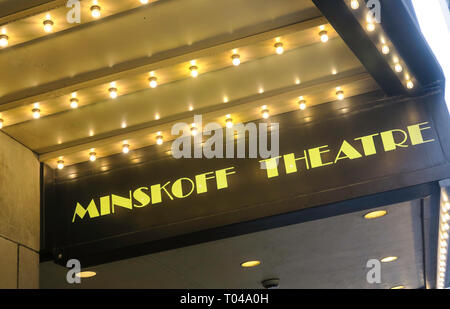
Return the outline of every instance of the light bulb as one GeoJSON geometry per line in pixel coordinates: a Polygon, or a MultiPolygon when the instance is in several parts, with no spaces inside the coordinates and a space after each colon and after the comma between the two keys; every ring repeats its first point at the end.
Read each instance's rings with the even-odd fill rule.
{"type": "Polygon", "coordinates": [[[351,3],[351,7],[354,11],[355,10],[359,8],[359,1],[357,0],[352,0],[351,3]]]}
{"type": "Polygon", "coordinates": [[[57,168],[61,170],[62,169],[64,168],[64,161],[63,160],[59,160],[58,162],[57,160],[57,168]]]}
{"type": "Polygon", "coordinates": [[[96,160],[96,153],[94,152],[90,152],[89,155],[89,159],[92,163],[93,162],[96,160]]]}
{"type": "Polygon", "coordinates": [[[140,0],[141,4],[148,4],[149,0],[140,0]]]}
{"type": "Polygon", "coordinates": [[[236,54],[233,54],[231,58],[232,58],[232,62],[234,66],[239,66],[240,64],[240,55],[236,54]]]}
{"type": "Polygon", "coordinates": [[[192,66],[189,68],[191,72],[191,76],[195,78],[198,76],[198,67],[196,66],[192,66]]]}
{"type": "Polygon", "coordinates": [[[366,27],[369,32],[371,32],[375,30],[375,24],[373,22],[369,22],[366,27]]]}
{"type": "Polygon", "coordinates": [[[262,117],[265,119],[269,118],[269,110],[265,109],[261,111],[262,117]]]}
{"type": "Polygon", "coordinates": [[[414,88],[414,83],[410,80],[408,80],[406,86],[407,84],[407,88],[410,89],[414,88]]]}
{"type": "Polygon", "coordinates": [[[131,147],[127,144],[123,144],[122,148],[122,152],[125,154],[129,153],[129,147],[131,147]]]}
{"type": "Polygon", "coordinates": [[[33,118],[37,119],[40,118],[40,109],[36,108],[34,108],[33,110],[32,108],[33,118]]]}
{"type": "Polygon", "coordinates": [[[53,24],[54,24],[52,20],[46,20],[43,22],[44,26],[44,31],[48,33],[51,32],[52,32],[53,28],[53,24]]]}
{"type": "Polygon", "coordinates": [[[300,110],[305,110],[306,108],[306,101],[304,100],[300,100],[299,102],[299,106],[300,110]]]}
{"type": "Polygon", "coordinates": [[[226,121],[226,127],[228,128],[232,128],[233,126],[233,122],[232,118],[227,118],[226,121]]]}
{"type": "Polygon", "coordinates": [[[395,67],[395,71],[399,73],[403,71],[403,69],[401,65],[402,64],[396,63],[394,69],[395,67]]]}
{"type": "Polygon", "coordinates": [[[110,89],[109,87],[110,97],[113,99],[117,98],[118,94],[117,92],[117,88],[113,87],[111,87],[110,89]]]}
{"type": "Polygon", "coordinates": [[[155,77],[150,77],[149,80],[149,86],[152,88],[156,88],[158,84],[157,82],[157,78],[155,77]]]}
{"type": "Polygon", "coordinates": [[[4,128],[3,127],[3,121],[4,123],[3,119],[0,118],[0,129],[4,128]]]}
{"type": "Polygon", "coordinates": [[[101,10],[100,6],[96,5],[92,5],[94,6],[91,6],[90,11],[91,9],[91,14],[93,18],[99,18],[101,15],[101,10]]]}
{"type": "Polygon", "coordinates": [[[80,101],[76,98],[71,98],[70,101],[70,107],[74,109],[78,107],[78,102],[80,101]]]}
{"type": "Polygon", "coordinates": [[[192,136],[193,136],[197,135],[198,131],[198,129],[194,126],[191,127],[191,132],[192,136]]]}
{"type": "Polygon", "coordinates": [[[275,44],[274,45],[275,49],[277,54],[279,55],[283,54],[284,50],[283,43],[279,42],[275,44]]]}
{"type": "Polygon", "coordinates": [[[339,89],[336,93],[338,100],[343,100],[344,98],[344,91],[340,90],[339,89]]]}
{"type": "Polygon", "coordinates": [[[3,34],[1,34],[0,37],[0,47],[4,47],[8,46],[8,45],[9,41],[8,43],[9,37],[7,35],[3,34]]]}
{"type": "Polygon", "coordinates": [[[382,48],[382,53],[386,55],[389,54],[390,50],[390,49],[387,45],[383,45],[382,48]]]}
{"type": "Polygon", "coordinates": [[[326,43],[329,39],[327,32],[328,31],[322,30],[324,31],[319,32],[319,37],[320,35],[321,42],[326,43]]]}
{"type": "Polygon", "coordinates": [[[156,137],[156,141],[157,145],[162,145],[163,143],[163,136],[159,135],[156,137]]]}

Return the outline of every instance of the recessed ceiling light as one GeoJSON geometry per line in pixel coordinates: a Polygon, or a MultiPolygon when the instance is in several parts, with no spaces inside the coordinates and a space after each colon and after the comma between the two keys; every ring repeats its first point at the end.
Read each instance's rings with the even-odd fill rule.
{"type": "Polygon", "coordinates": [[[386,257],[382,259],[381,258],[381,262],[385,263],[394,261],[398,259],[398,257],[394,256],[390,256],[386,257]]]}
{"type": "Polygon", "coordinates": [[[385,210],[376,210],[378,211],[373,211],[366,214],[364,216],[365,219],[375,219],[386,215],[387,213],[387,211],[385,210]]]}
{"type": "Polygon", "coordinates": [[[96,276],[96,272],[90,271],[81,271],[83,272],[76,273],[76,276],[80,278],[88,278],[96,276]]]}
{"type": "Polygon", "coordinates": [[[255,267],[261,264],[262,263],[258,260],[250,260],[252,261],[248,261],[241,263],[241,267],[247,268],[251,267],[255,267]]]}
{"type": "Polygon", "coordinates": [[[402,285],[397,286],[391,287],[391,289],[403,289],[406,287],[402,285]]]}

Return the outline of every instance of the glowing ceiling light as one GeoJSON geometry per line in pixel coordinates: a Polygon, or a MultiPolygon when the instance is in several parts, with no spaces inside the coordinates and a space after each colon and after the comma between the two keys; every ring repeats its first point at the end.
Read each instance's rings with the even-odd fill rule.
{"type": "Polygon", "coordinates": [[[156,88],[158,84],[157,82],[157,78],[153,76],[149,78],[149,86],[152,88],[156,88]]]}
{"type": "Polygon", "coordinates": [[[81,271],[83,272],[79,272],[75,274],[77,277],[82,278],[88,278],[96,276],[96,272],[90,271],[81,271]]]}
{"type": "Polygon", "coordinates": [[[99,18],[101,15],[101,7],[98,5],[93,5],[92,7],[91,5],[90,11],[91,9],[91,14],[93,18],[99,18]]]}
{"type": "Polygon", "coordinates": [[[198,132],[198,130],[194,122],[191,126],[191,134],[192,136],[196,136],[198,132]]]}
{"type": "Polygon", "coordinates": [[[158,136],[156,137],[156,141],[157,145],[162,145],[163,143],[163,135],[162,137],[161,132],[158,132],[158,136]]]}
{"type": "Polygon", "coordinates": [[[79,100],[76,98],[71,98],[70,101],[70,107],[74,109],[76,109],[78,106],[79,100]]]}
{"type": "Polygon", "coordinates": [[[225,122],[226,122],[226,127],[228,128],[232,128],[233,126],[233,121],[231,117],[229,116],[231,115],[227,115],[227,118],[225,122]]]}
{"type": "Polygon", "coordinates": [[[64,168],[64,161],[63,160],[59,160],[58,162],[57,160],[57,168],[61,170],[62,169],[64,168]]]}
{"type": "Polygon", "coordinates": [[[402,285],[397,286],[391,287],[391,289],[403,289],[406,287],[402,285]]]}
{"type": "Polygon", "coordinates": [[[411,80],[407,80],[407,83],[406,84],[408,89],[410,89],[414,88],[414,84],[411,80]]]}
{"type": "Polygon", "coordinates": [[[113,87],[109,88],[110,97],[113,99],[116,99],[118,95],[118,89],[116,87],[113,87]]]}
{"type": "Polygon", "coordinates": [[[298,102],[299,104],[299,109],[301,110],[305,110],[306,108],[306,100],[303,99],[303,97],[300,97],[300,101],[298,102]]]}
{"type": "Polygon", "coordinates": [[[396,63],[394,67],[395,71],[399,73],[403,71],[403,68],[400,63],[396,63]]]}
{"type": "Polygon", "coordinates": [[[263,109],[261,112],[261,114],[264,119],[268,119],[270,115],[269,112],[269,110],[267,109],[263,109]]]}
{"type": "Polygon", "coordinates": [[[354,11],[355,10],[359,8],[359,1],[357,0],[351,0],[351,7],[354,11]]]}
{"type": "Polygon", "coordinates": [[[49,19],[50,17],[51,16],[47,16],[47,18],[43,23],[44,27],[44,31],[48,33],[51,32],[52,32],[54,23],[53,21],[49,19]]]}
{"type": "Polygon", "coordinates": [[[32,109],[33,117],[34,118],[36,119],[40,118],[40,109],[36,108],[34,108],[32,109]]]}
{"type": "Polygon", "coordinates": [[[283,44],[284,43],[278,42],[274,44],[275,50],[278,55],[280,55],[284,53],[284,49],[283,44]]]}
{"type": "Polygon", "coordinates": [[[389,54],[390,50],[390,49],[388,45],[383,45],[382,48],[382,53],[386,55],[389,54]]]}
{"type": "Polygon", "coordinates": [[[387,213],[387,211],[385,210],[376,210],[378,211],[373,211],[366,214],[364,216],[365,219],[374,219],[379,218],[386,215],[387,213]]]}
{"type": "Polygon", "coordinates": [[[327,32],[328,31],[322,30],[324,31],[320,31],[319,34],[321,42],[325,43],[328,42],[329,38],[327,32]]]}
{"type": "Polygon", "coordinates": [[[382,259],[381,258],[381,262],[385,263],[392,262],[398,259],[398,257],[394,256],[390,256],[386,257],[382,259]]]}
{"type": "Polygon", "coordinates": [[[0,118],[0,129],[4,128],[3,127],[4,120],[0,118]]]}
{"type": "Polygon", "coordinates": [[[240,64],[240,55],[238,54],[233,54],[231,58],[232,58],[232,62],[234,66],[239,66],[240,64]]]}
{"type": "Polygon", "coordinates": [[[375,24],[372,22],[368,22],[366,26],[367,31],[372,32],[375,30],[375,24]]]}
{"type": "Polygon", "coordinates": [[[336,93],[338,100],[343,100],[345,96],[344,95],[344,91],[340,89],[336,91],[336,93]]]}
{"type": "Polygon", "coordinates": [[[89,155],[89,159],[92,163],[93,162],[96,160],[96,153],[94,152],[90,152],[89,155]]]}
{"type": "Polygon", "coordinates": [[[251,267],[255,267],[261,264],[262,263],[258,260],[253,260],[251,261],[247,261],[240,264],[241,266],[242,267],[247,268],[251,267]]]}
{"type": "Polygon", "coordinates": [[[199,73],[198,72],[198,67],[196,66],[192,66],[189,68],[191,76],[195,78],[197,77],[199,73]]]}
{"type": "Polygon", "coordinates": [[[9,41],[9,37],[5,34],[1,34],[0,37],[0,47],[3,47],[1,48],[8,46],[9,41]]]}
{"type": "Polygon", "coordinates": [[[149,0],[140,0],[140,3],[143,4],[148,4],[149,0]]]}
{"type": "Polygon", "coordinates": [[[122,152],[125,154],[129,153],[130,147],[130,145],[126,143],[124,143],[122,147],[122,152]]]}

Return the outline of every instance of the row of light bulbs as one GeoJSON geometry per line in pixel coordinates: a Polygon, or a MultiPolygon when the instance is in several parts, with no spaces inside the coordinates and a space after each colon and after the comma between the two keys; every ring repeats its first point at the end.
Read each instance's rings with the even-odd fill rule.
{"type": "MultiPolygon", "coordinates": [[[[98,1],[99,0],[93,0],[92,4],[90,8],[91,16],[95,19],[97,19],[101,17],[101,7],[98,1]]],[[[46,15],[45,19],[42,24],[43,24],[43,30],[47,33],[51,33],[53,30],[54,22],[51,17],[50,13],[46,14],[46,15]]],[[[3,28],[1,33],[0,36],[0,47],[3,48],[7,47],[9,43],[9,37],[6,33],[6,29],[3,28]]],[[[150,0],[139,0],[141,4],[148,4],[150,0]]]]}
{"type": "MultiPolygon", "coordinates": [[[[372,13],[370,11],[366,16],[366,28],[368,32],[373,32],[376,28],[372,13]]],[[[395,72],[400,73],[404,72],[403,71],[403,67],[400,63],[398,57],[394,56],[392,60],[393,60],[393,65],[395,72]]],[[[384,38],[382,38],[381,41],[381,50],[382,54],[386,55],[386,56],[390,54],[390,49],[386,42],[384,38]]],[[[405,79],[406,86],[409,90],[414,88],[414,84],[409,74],[407,72],[404,77],[405,79]]],[[[359,1],[357,0],[351,0],[350,5],[353,10],[357,10],[360,8],[359,1]]]]}
{"type": "MultiPolygon", "coordinates": [[[[268,119],[270,116],[270,112],[267,105],[263,105],[260,112],[263,119],[268,119]]],[[[307,102],[303,96],[298,97],[298,106],[300,110],[305,110],[307,106],[307,102]]],[[[230,114],[225,115],[225,125],[228,129],[233,127],[233,120],[230,114]]],[[[341,87],[336,87],[336,99],[341,100],[345,99],[344,92],[341,87]]],[[[190,131],[192,136],[196,136],[198,133],[198,126],[193,122],[190,126],[190,131]]],[[[122,147],[122,152],[125,154],[129,153],[130,149],[130,144],[126,141],[124,141],[122,147]]],[[[163,145],[163,137],[161,132],[157,132],[156,137],[156,145],[163,145]]],[[[97,159],[97,155],[92,148],[89,154],[89,160],[93,162],[97,159]]],[[[57,163],[58,169],[64,169],[64,162],[61,156],[57,163]]]]}
{"type": "Polygon", "coordinates": [[[439,233],[438,256],[438,267],[437,286],[440,290],[445,287],[446,268],[447,264],[448,246],[449,235],[450,225],[450,213],[449,215],[450,208],[450,204],[447,196],[444,192],[442,199],[440,216],[439,233]]]}
{"type": "MultiPolygon", "coordinates": [[[[116,82],[111,82],[108,89],[109,94],[110,98],[115,99],[119,96],[119,91],[116,82]]],[[[191,61],[191,65],[189,68],[190,75],[195,78],[199,76],[199,69],[195,62],[196,61],[191,61]]],[[[154,88],[158,87],[158,79],[153,72],[150,72],[150,76],[148,80],[149,87],[154,88]]],[[[76,93],[72,93],[72,95],[69,101],[69,104],[72,109],[75,109],[79,107],[79,99],[76,97],[76,93]]],[[[324,30],[324,26],[320,26],[320,30],[319,35],[321,42],[325,43],[329,40],[328,34],[326,30],[324,30]]],[[[231,61],[234,66],[238,66],[241,64],[240,55],[234,50],[231,57],[231,61]]],[[[277,41],[274,45],[275,53],[280,55],[284,53],[284,47],[281,41],[277,40],[277,41]]],[[[41,117],[41,112],[39,108],[35,106],[32,110],[32,114],[33,118],[37,119],[41,117]]],[[[52,23],[50,19],[46,20],[49,30],[53,26],[53,22],[52,23]]],[[[3,126],[4,120],[0,118],[0,130],[3,126]]]]}

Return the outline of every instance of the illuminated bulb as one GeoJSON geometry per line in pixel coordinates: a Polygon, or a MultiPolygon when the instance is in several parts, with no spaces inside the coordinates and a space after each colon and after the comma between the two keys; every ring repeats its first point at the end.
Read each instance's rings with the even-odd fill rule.
{"type": "Polygon", "coordinates": [[[375,30],[375,24],[372,22],[367,23],[367,27],[366,25],[368,31],[371,32],[375,30]]]}
{"type": "Polygon", "coordinates": [[[191,128],[191,132],[192,136],[193,136],[197,135],[198,131],[199,130],[195,127],[194,123],[191,128]]]}
{"type": "Polygon", "coordinates": [[[343,100],[344,98],[344,91],[340,90],[339,89],[336,93],[338,100],[343,100]]]}
{"type": "Polygon", "coordinates": [[[442,221],[445,222],[449,221],[450,219],[450,215],[447,213],[446,213],[442,215],[442,221]]]}
{"type": "Polygon", "coordinates": [[[78,107],[78,102],[80,101],[76,98],[71,98],[70,101],[70,107],[74,109],[78,107]]]}
{"type": "Polygon", "coordinates": [[[117,98],[118,94],[117,92],[117,88],[113,87],[111,87],[110,89],[109,87],[110,97],[113,99],[117,98]]]}
{"type": "Polygon", "coordinates": [[[403,68],[402,68],[401,64],[397,63],[395,65],[395,71],[399,73],[402,72],[403,68]]]}
{"type": "Polygon", "coordinates": [[[263,118],[265,119],[269,118],[269,110],[265,109],[261,112],[263,118]]]}
{"type": "Polygon", "coordinates": [[[232,128],[233,126],[233,122],[232,118],[227,118],[226,121],[226,127],[228,128],[232,128]]]}
{"type": "Polygon", "coordinates": [[[4,123],[3,119],[0,118],[0,129],[4,128],[3,127],[3,121],[4,123]]]}
{"type": "Polygon", "coordinates": [[[4,47],[8,46],[8,42],[9,38],[6,34],[1,34],[0,37],[0,47],[4,47]]]}
{"type": "Polygon", "coordinates": [[[152,88],[156,88],[158,84],[157,83],[157,78],[155,77],[150,77],[149,80],[149,86],[152,88]]]}
{"type": "Polygon", "coordinates": [[[191,72],[191,76],[195,78],[198,76],[198,67],[196,66],[192,66],[189,68],[191,72]]]}
{"type": "Polygon", "coordinates": [[[44,31],[47,32],[47,33],[52,32],[53,28],[53,24],[54,24],[52,20],[51,20],[48,19],[43,22],[44,26],[44,31]]]}
{"type": "Polygon", "coordinates": [[[92,5],[94,6],[91,6],[90,11],[91,9],[91,14],[93,18],[99,18],[101,15],[101,10],[100,6],[96,5],[92,5]]]}
{"type": "Polygon", "coordinates": [[[446,202],[443,206],[443,210],[444,212],[448,212],[450,209],[450,203],[446,202]]]}
{"type": "Polygon", "coordinates": [[[449,225],[450,224],[446,223],[442,225],[442,231],[444,231],[444,232],[449,230],[449,225]]]}
{"type": "Polygon", "coordinates": [[[163,143],[163,136],[159,135],[156,137],[156,141],[157,145],[162,145],[163,143]]]}
{"type": "Polygon", "coordinates": [[[61,170],[62,169],[64,168],[64,161],[63,160],[59,160],[58,162],[57,160],[57,168],[61,170]]]}
{"type": "Polygon", "coordinates": [[[414,83],[410,80],[408,80],[406,86],[407,84],[407,88],[410,89],[414,88],[414,83]]]}
{"type": "Polygon", "coordinates": [[[357,0],[352,0],[351,3],[351,7],[354,11],[355,10],[359,8],[359,1],[357,0]]]}
{"type": "Polygon", "coordinates": [[[140,0],[141,4],[148,4],[149,0],[140,0]]]}
{"type": "Polygon", "coordinates": [[[302,100],[299,101],[299,106],[300,110],[305,110],[306,108],[306,101],[302,99],[302,100]]]}
{"type": "Polygon", "coordinates": [[[280,55],[283,54],[284,51],[283,44],[280,42],[279,42],[274,45],[277,55],[278,54],[280,55]]]}
{"type": "Polygon", "coordinates": [[[234,66],[239,66],[240,64],[240,55],[236,54],[233,54],[231,58],[232,58],[232,62],[234,66]]]}
{"type": "Polygon", "coordinates": [[[123,144],[122,148],[122,152],[125,154],[129,153],[129,145],[127,144],[123,144]]]}
{"type": "Polygon", "coordinates": [[[33,110],[32,108],[33,118],[37,119],[40,118],[40,109],[36,108],[34,108],[33,110]]]}
{"type": "Polygon", "coordinates": [[[323,43],[326,43],[329,39],[327,32],[327,31],[324,30],[320,32],[319,33],[320,38],[323,43]]]}
{"type": "Polygon", "coordinates": [[[382,53],[386,55],[389,54],[390,50],[389,46],[385,45],[383,45],[382,48],[382,53]]]}
{"type": "Polygon", "coordinates": [[[89,155],[89,159],[92,163],[93,162],[96,160],[96,153],[95,152],[91,152],[89,155]]]}
{"type": "Polygon", "coordinates": [[[441,235],[442,238],[444,239],[448,239],[448,235],[449,237],[448,232],[443,232],[441,235]]]}

